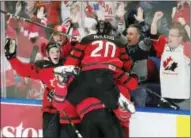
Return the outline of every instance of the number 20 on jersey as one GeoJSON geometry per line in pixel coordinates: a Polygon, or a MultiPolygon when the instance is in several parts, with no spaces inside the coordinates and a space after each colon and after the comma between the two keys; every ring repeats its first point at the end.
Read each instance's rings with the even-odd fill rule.
{"type": "Polygon", "coordinates": [[[92,42],[92,45],[96,45],[97,46],[91,53],[91,57],[102,57],[100,56],[105,57],[114,57],[116,53],[116,45],[113,43],[109,41],[104,41],[106,42],[99,40],[97,41],[92,42]]]}

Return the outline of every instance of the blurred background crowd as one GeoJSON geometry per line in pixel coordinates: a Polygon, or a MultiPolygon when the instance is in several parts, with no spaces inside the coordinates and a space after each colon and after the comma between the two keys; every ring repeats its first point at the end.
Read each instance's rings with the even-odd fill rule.
{"type": "MultiPolygon", "coordinates": [[[[104,19],[110,20],[112,24],[116,27],[118,34],[128,41],[127,49],[128,53],[132,58],[135,63],[133,70],[138,74],[139,80],[139,86],[132,95],[135,97],[136,105],[143,107],[157,107],[160,102],[161,91],[160,78],[160,63],[161,53],[155,50],[157,46],[162,44],[162,38],[169,38],[169,31],[171,28],[173,23],[179,23],[184,29],[184,39],[182,44],[185,48],[185,55],[190,59],[190,33],[187,31],[190,26],[190,1],[133,1],[107,2],[100,0],[96,2],[62,1],[5,1],[4,10],[13,14],[26,18],[43,25],[49,27],[76,37],[79,40],[87,35],[95,32],[96,21],[93,17],[95,12],[101,17],[104,16],[104,19]],[[158,40],[156,45],[147,40],[149,38],[153,39],[154,35],[160,36],[160,43],[158,40]],[[137,44],[144,49],[142,53],[134,53],[137,44]],[[144,88],[146,87],[152,92],[149,92],[144,88]],[[135,23],[139,24],[140,27],[136,26],[135,23]],[[142,37],[136,37],[140,35],[142,37]]],[[[59,33],[56,33],[49,29],[45,28],[19,20],[17,20],[10,16],[5,16],[5,36],[7,37],[16,38],[18,42],[17,55],[22,61],[28,63],[30,59],[33,48],[36,45],[40,48],[35,60],[40,60],[44,58],[44,46],[50,41],[62,41],[59,33]]],[[[44,86],[40,81],[24,78],[16,74],[4,57],[3,60],[4,60],[3,64],[4,68],[3,73],[1,70],[1,75],[4,74],[5,78],[4,87],[1,82],[1,87],[6,89],[5,97],[12,98],[43,99],[42,98],[44,86]]],[[[174,99],[178,99],[176,95],[174,99]]]]}

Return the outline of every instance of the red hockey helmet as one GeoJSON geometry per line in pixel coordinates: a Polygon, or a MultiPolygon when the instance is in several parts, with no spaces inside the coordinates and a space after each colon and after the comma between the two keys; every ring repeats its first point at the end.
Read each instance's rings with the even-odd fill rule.
{"type": "Polygon", "coordinates": [[[66,33],[67,29],[65,25],[57,25],[54,27],[54,31],[55,30],[59,32],[66,33]]]}

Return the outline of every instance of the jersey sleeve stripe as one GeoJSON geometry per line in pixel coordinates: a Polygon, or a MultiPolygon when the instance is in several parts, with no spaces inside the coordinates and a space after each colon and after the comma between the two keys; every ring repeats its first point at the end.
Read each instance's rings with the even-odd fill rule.
{"type": "Polygon", "coordinates": [[[124,52],[120,54],[120,56],[127,55],[127,54],[128,53],[124,52]]]}
{"type": "Polygon", "coordinates": [[[124,82],[124,84],[128,83],[131,79],[131,77],[128,77],[124,82]]]}
{"type": "Polygon", "coordinates": [[[118,75],[116,79],[121,79],[125,74],[125,72],[122,72],[119,76],[118,75]]]}
{"type": "Polygon", "coordinates": [[[69,54],[71,55],[67,56],[75,59],[81,59],[81,57],[69,54]]]}
{"type": "Polygon", "coordinates": [[[125,58],[123,59],[120,60],[127,62],[125,61],[130,61],[132,59],[128,58],[125,58]]]}
{"type": "Polygon", "coordinates": [[[83,51],[86,47],[86,45],[77,45],[72,49],[79,49],[83,51]]]}
{"type": "Polygon", "coordinates": [[[74,50],[78,52],[83,52],[83,50],[78,48],[74,48],[71,50],[74,50]]]}

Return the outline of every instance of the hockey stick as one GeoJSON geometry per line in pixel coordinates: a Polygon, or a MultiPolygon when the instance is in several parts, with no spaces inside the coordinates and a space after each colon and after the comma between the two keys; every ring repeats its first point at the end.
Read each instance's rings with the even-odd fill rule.
{"type": "Polygon", "coordinates": [[[5,14],[9,16],[11,16],[19,20],[20,20],[33,24],[37,25],[37,26],[45,28],[55,32],[60,33],[60,34],[65,36],[68,37],[75,39],[76,39],[76,38],[72,36],[62,32],[60,32],[51,28],[51,27],[46,26],[39,23],[35,22],[30,19],[25,18],[12,14],[8,12],[6,12],[0,9],[0,12],[5,14]]]}
{"type": "Polygon", "coordinates": [[[29,63],[34,63],[34,62],[36,58],[37,53],[38,53],[39,48],[36,44],[33,48],[30,59],[29,63]]]}
{"type": "Polygon", "coordinates": [[[83,138],[81,134],[78,129],[77,129],[75,125],[72,121],[71,119],[64,110],[60,111],[63,113],[71,125],[78,137],[79,138],[83,138]]]}
{"type": "MultiPolygon", "coordinates": [[[[38,52],[39,48],[37,45],[36,45],[35,44],[32,50],[31,56],[30,57],[29,64],[33,64],[35,62],[36,56],[38,52]]],[[[26,85],[26,89],[29,91],[26,93],[30,92],[31,87],[30,86],[28,81],[31,79],[26,77],[25,80],[27,82],[25,82],[27,86],[26,85]]],[[[27,97],[28,99],[28,94],[27,97]]]]}
{"type": "Polygon", "coordinates": [[[70,26],[69,26],[67,31],[66,34],[69,34],[71,29],[73,28],[73,26],[71,22],[70,21],[70,26]]]}
{"type": "Polygon", "coordinates": [[[177,105],[171,102],[170,102],[155,92],[150,89],[146,87],[146,89],[149,93],[153,94],[159,98],[160,98],[160,99],[163,103],[167,103],[170,107],[171,108],[175,110],[178,110],[179,108],[177,105]]]}

